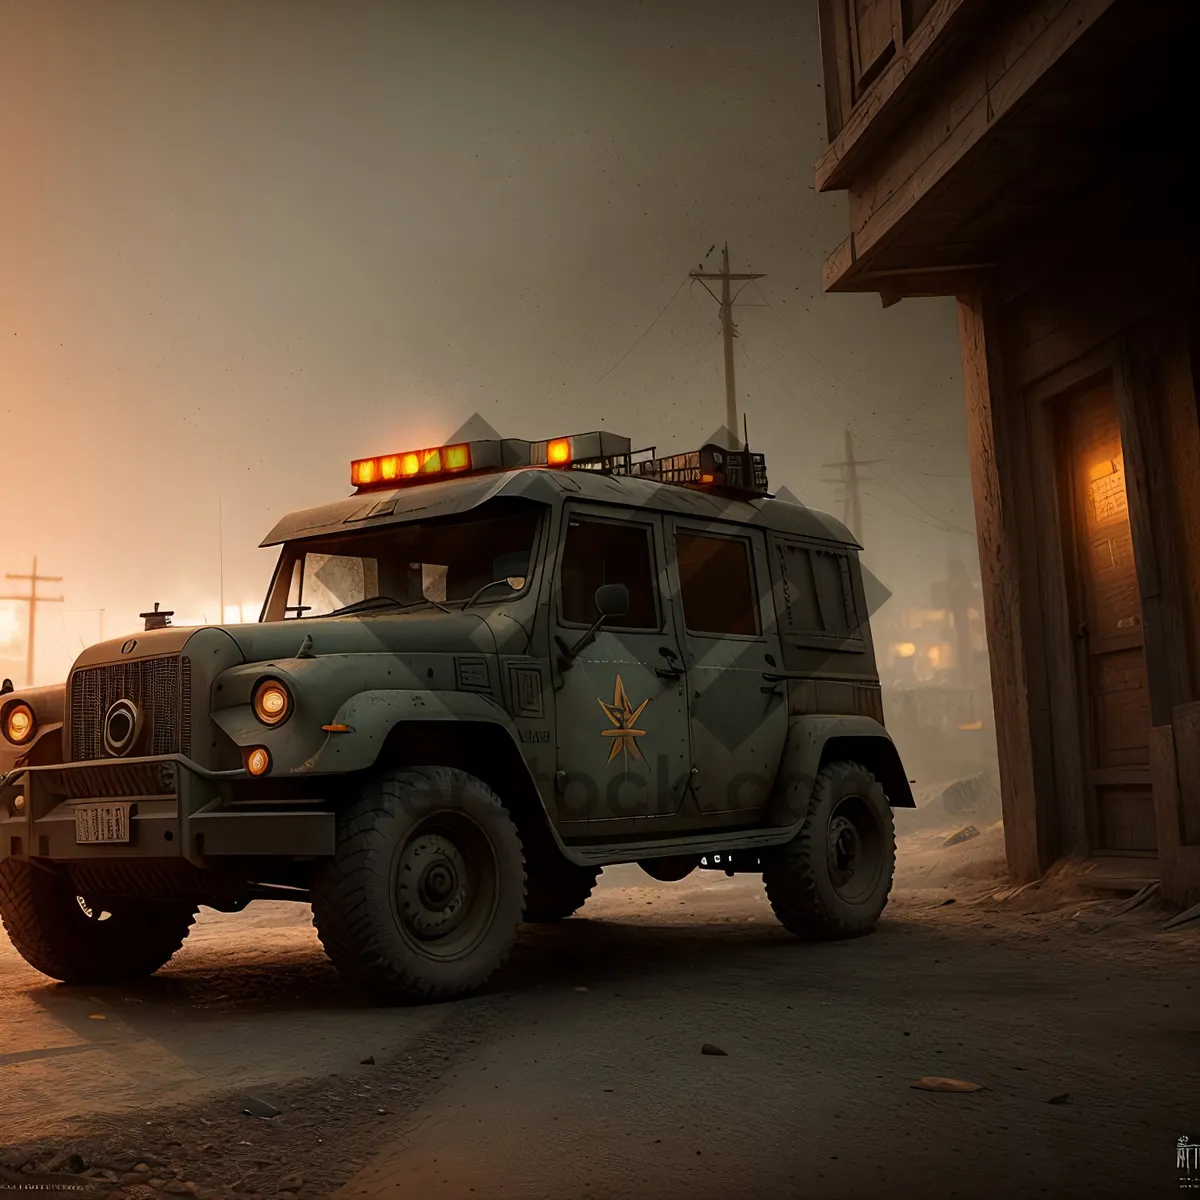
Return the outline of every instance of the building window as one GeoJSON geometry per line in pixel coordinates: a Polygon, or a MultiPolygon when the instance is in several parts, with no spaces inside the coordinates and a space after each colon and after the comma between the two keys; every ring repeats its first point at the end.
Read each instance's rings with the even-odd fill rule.
{"type": "Polygon", "coordinates": [[[845,640],[862,638],[861,623],[855,600],[850,562],[846,553],[800,545],[780,540],[775,543],[782,595],[780,618],[784,632],[845,640]]]}
{"type": "Polygon", "coordinates": [[[629,590],[630,606],[626,616],[607,618],[605,628],[659,629],[656,583],[651,542],[651,527],[640,524],[570,518],[560,573],[562,616],[563,622],[590,626],[597,618],[595,593],[604,584],[624,584],[629,590]]]}
{"type": "Polygon", "coordinates": [[[678,531],[676,535],[676,552],[686,629],[694,633],[753,636],[759,633],[758,609],[749,546],[744,539],[678,531]]]}

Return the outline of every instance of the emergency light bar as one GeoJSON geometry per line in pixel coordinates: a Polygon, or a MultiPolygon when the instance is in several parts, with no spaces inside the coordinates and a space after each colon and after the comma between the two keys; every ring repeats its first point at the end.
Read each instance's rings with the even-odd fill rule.
{"type": "Polygon", "coordinates": [[[630,458],[630,440],[611,433],[602,431],[534,442],[513,439],[483,440],[354,460],[351,465],[351,484],[361,491],[389,488],[462,474],[474,474],[538,466],[604,469],[618,460],[630,458]]]}
{"type": "Polygon", "coordinates": [[[530,467],[566,468],[652,479],[663,483],[729,490],[758,495],[768,494],[764,455],[747,451],[730,451],[711,443],[686,454],[655,458],[653,449],[631,453],[631,440],[602,430],[595,432],[532,442],[511,439],[474,441],[355,460],[351,465],[351,484],[360,492],[390,489],[457,476],[484,474],[530,467]]]}

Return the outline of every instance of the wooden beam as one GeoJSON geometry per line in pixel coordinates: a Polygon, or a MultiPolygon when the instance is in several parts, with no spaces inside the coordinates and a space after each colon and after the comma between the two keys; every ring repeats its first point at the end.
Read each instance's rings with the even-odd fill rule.
{"type": "Polygon", "coordinates": [[[1117,1],[1113,0],[1042,0],[1031,14],[1025,13],[1002,30],[998,37],[980,45],[946,88],[940,101],[923,112],[904,137],[894,139],[891,155],[871,177],[850,189],[852,255],[848,264],[827,263],[822,277],[826,290],[854,290],[853,277],[870,269],[870,260],[917,217],[921,203],[944,185],[951,174],[995,124],[1011,113],[1030,90],[1117,1]]]}
{"type": "Polygon", "coordinates": [[[996,307],[981,285],[959,299],[958,312],[969,449],[993,696],[1007,860],[1011,875],[1021,883],[1039,877],[1052,859],[1052,848],[1046,844],[1044,808],[1052,798],[1038,792],[1031,738],[1028,682],[1022,632],[1017,506],[1024,501],[1014,487],[1013,465],[1022,448],[1014,444],[1009,425],[996,307]]]}
{"type": "MultiPolygon", "coordinates": [[[[939,38],[953,29],[965,10],[981,8],[980,0],[939,0],[899,53],[853,108],[841,110],[837,129],[830,125],[831,144],[816,164],[816,190],[820,192],[847,188],[856,168],[878,144],[893,111],[916,92],[919,84],[931,77],[928,68],[935,58],[939,38]]],[[[829,64],[827,58],[825,87],[827,91],[838,82],[829,78],[829,64]]],[[[830,0],[820,0],[823,17],[830,0]]]]}

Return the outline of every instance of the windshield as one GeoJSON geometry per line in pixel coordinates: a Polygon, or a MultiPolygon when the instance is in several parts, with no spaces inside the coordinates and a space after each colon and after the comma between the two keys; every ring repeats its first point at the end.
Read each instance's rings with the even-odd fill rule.
{"type": "Polygon", "coordinates": [[[360,612],[413,605],[463,603],[492,582],[504,581],[477,596],[480,604],[506,600],[526,587],[540,518],[540,508],[499,502],[468,514],[285,545],[263,614],[265,621],[334,615],[345,610],[360,612]]]}

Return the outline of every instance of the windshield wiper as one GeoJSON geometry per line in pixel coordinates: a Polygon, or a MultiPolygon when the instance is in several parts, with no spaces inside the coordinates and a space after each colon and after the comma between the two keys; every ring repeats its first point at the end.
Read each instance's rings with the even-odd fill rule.
{"type": "Polygon", "coordinates": [[[373,596],[331,611],[325,616],[344,615],[363,609],[377,607],[407,607],[406,603],[387,596],[373,596]]]}

